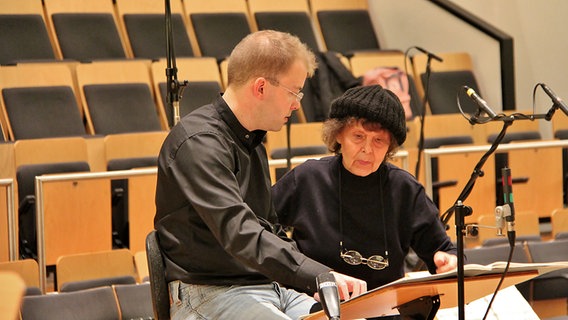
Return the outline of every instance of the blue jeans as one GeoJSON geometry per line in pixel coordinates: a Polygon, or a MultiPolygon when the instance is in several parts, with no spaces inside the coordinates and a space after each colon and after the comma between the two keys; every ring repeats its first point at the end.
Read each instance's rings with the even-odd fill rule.
{"type": "Polygon", "coordinates": [[[282,287],[276,282],[268,284],[237,286],[221,286],[186,284],[180,281],[174,281],[169,284],[172,301],[170,312],[172,320],[220,320],[229,319],[233,320],[244,319],[248,320],[257,319],[265,320],[276,319],[296,320],[303,315],[309,314],[310,308],[317,302],[306,294],[282,287]]]}

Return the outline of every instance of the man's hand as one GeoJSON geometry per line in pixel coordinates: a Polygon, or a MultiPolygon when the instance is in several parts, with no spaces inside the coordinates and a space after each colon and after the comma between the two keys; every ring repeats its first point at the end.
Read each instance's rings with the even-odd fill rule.
{"type": "Polygon", "coordinates": [[[361,294],[367,291],[367,282],[350,276],[332,271],[331,273],[334,275],[338,288],[340,300],[348,300],[361,294]]]}

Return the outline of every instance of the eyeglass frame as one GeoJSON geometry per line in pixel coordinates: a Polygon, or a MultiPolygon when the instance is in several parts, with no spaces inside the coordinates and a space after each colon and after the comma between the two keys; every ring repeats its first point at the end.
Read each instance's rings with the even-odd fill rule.
{"type": "Polygon", "coordinates": [[[376,270],[383,270],[389,266],[388,253],[389,252],[385,251],[385,257],[378,255],[373,255],[368,258],[364,258],[358,251],[352,250],[348,250],[343,247],[343,243],[344,242],[340,241],[340,257],[345,262],[351,265],[358,265],[362,264],[366,265],[370,268],[376,270]],[[373,266],[372,263],[380,264],[378,266],[373,266]],[[356,259],[358,261],[353,261],[352,259],[356,259]],[[368,263],[371,262],[371,264],[368,263]]]}
{"type": "Polygon", "coordinates": [[[304,93],[300,91],[300,92],[297,93],[292,90],[289,88],[281,84],[278,80],[271,78],[266,78],[269,82],[275,86],[280,87],[281,87],[291,94],[294,95],[297,102],[300,103],[304,96],[304,93]]]}

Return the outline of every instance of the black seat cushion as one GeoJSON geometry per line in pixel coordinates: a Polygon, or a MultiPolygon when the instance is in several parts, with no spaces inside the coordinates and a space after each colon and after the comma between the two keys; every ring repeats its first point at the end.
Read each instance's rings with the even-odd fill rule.
{"type": "MultiPolygon", "coordinates": [[[[214,81],[193,81],[188,83],[179,102],[179,107],[180,117],[183,117],[201,106],[212,103],[218,97],[222,90],[218,82],[214,81]]],[[[165,82],[159,83],[160,93],[162,99],[169,125],[173,126],[173,112],[167,103],[167,86],[165,82]]]]}
{"type": "Polygon", "coordinates": [[[425,138],[423,147],[426,149],[430,149],[437,148],[444,146],[458,145],[467,144],[473,144],[473,138],[470,136],[448,136],[444,137],[425,138]]]}
{"type": "Polygon", "coordinates": [[[355,51],[379,50],[380,46],[377,39],[371,19],[367,10],[336,10],[330,11],[324,10],[317,12],[317,15],[322,32],[322,34],[328,50],[338,52],[347,55],[355,51]]]}
{"type": "Polygon", "coordinates": [[[319,51],[319,50],[313,27],[310,18],[306,12],[259,12],[254,14],[259,30],[268,30],[266,29],[276,30],[289,33],[295,35],[313,51],[319,51]]]}
{"type": "Polygon", "coordinates": [[[112,15],[103,13],[99,14],[83,13],[60,13],[52,15],[52,19],[62,53],[63,58],[84,61],[89,61],[99,59],[111,59],[126,58],[126,56],[115,21],[112,15]]]}
{"type": "Polygon", "coordinates": [[[88,85],[84,86],[84,92],[95,133],[104,135],[122,133],[156,131],[160,131],[161,127],[152,94],[148,85],[141,83],[129,83],[125,84],[108,84],[88,85]]]}
{"type": "Polygon", "coordinates": [[[251,32],[246,15],[242,13],[195,13],[190,15],[190,19],[195,31],[197,41],[201,50],[202,56],[215,57],[219,62],[229,56],[236,44],[251,32]]]}
{"type": "Polygon", "coordinates": [[[80,114],[75,96],[72,89],[66,86],[55,86],[53,87],[35,87],[13,88],[3,89],[2,94],[4,98],[6,109],[15,139],[28,139],[73,136],[81,136],[86,134],[85,128],[80,114]]]}
{"type": "Polygon", "coordinates": [[[28,60],[54,60],[55,58],[53,50],[45,23],[41,16],[32,14],[26,15],[0,15],[0,64],[8,64],[28,60]]]}
{"type": "MultiPolygon", "coordinates": [[[[166,32],[164,14],[125,14],[123,18],[132,49],[134,57],[141,58],[156,59],[166,57],[166,32]]],[[[171,18],[174,44],[174,52],[177,57],[192,57],[194,55],[187,32],[180,14],[172,14],[171,18]]]]}
{"type": "MultiPolygon", "coordinates": [[[[468,70],[459,70],[461,71],[432,72],[428,83],[429,89],[428,101],[432,114],[448,114],[460,112],[457,103],[457,97],[459,99],[462,110],[467,114],[475,114],[478,108],[476,104],[467,96],[463,86],[466,85],[479,93],[479,91],[476,80],[472,72],[468,70]]],[[[424,72],[421,76],[422,83],[426,85],[426,75],[424,72]]]]}
{"type": "Polygon", "coordinates": [[[101,287],[108,286],[117,285],[136,284],[136,280],[133,276],[127,275],[122,276],[110,277],[97,278],[93,279],[76,281],[72,281],[61,284],[58,292],[71,292],[101,287]]]}
{"type": "MultiPolygon", "coordinates": [[[[541,140],[541,136],[540,132],[536,131],[523,131],[521,132],[512,132],[506,133],[504,137],[501,141],[501,143],[508,143],[514,141],[528,141],[541,140]]],[[[499,134],[492,134],[488,136],[487,141],[489,143],[493,143],[496,139],[498,135],[499,134]]]]}

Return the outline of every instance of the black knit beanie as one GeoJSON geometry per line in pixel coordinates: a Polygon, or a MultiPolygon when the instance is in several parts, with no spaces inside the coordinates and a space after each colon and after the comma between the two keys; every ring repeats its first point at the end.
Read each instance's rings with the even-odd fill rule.
{"type": "Polygon", "coordinates": [[[360,86],[349,89],[341,96],[332,102],[329,117],[340,119],[348,117],[362,118],[370,121],[379,123],[385,128],[390,131],[400,146],[406,140],[406,123],[404,109],[398,97],[391,91],[383,88],[379,85],[373,85],[371,86],[360,86]]]}

